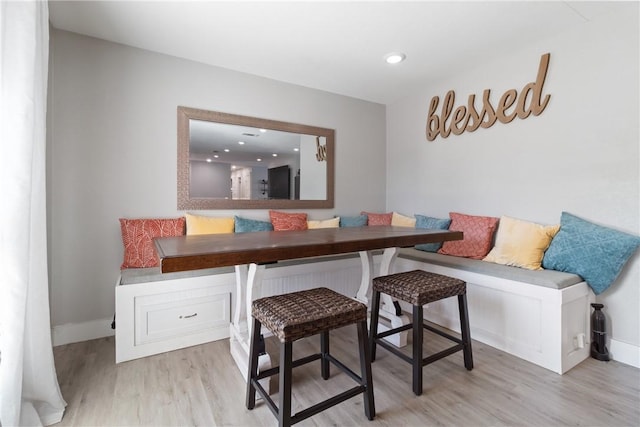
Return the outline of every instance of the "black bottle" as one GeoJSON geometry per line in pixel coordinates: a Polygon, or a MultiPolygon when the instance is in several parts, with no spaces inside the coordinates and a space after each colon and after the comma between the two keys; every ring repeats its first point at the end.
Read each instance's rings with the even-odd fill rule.
{"type": "Polygon", "coordinates": [[[609,353],[606,347],[606,319],[604,313],[600,310],[604,307],[603,304],[593,303],[591,305],[594,309],[594,310],[591,316],[591,328],[592,332],[591,349],[591,357],[603,361],[609,361],[610,359],[609,353]]]}

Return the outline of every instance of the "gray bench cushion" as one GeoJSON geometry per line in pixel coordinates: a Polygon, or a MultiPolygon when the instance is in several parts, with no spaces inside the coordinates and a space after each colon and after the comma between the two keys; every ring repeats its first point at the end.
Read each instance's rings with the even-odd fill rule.
{"type": "Polygon", "coordinates": [[[557,289],[562,289],[584,281],[579,275],[552,270],[531,270],[515,267],[502,265],[484,261],[446,255],[418,250],[414,248],[402,248],[398,257],[426,262],[438,265],[501,278],[516,281],[523,282],[545,287],[557,289]]]}
{"type": "MultiPolygon", "coordinates": [[[[152,267],[150,268],[133,268],[121,270],[121,276],[120,285],[124,285],[168,280],[231,273],[235,272],[235,267],[227,267],[204,269],[170,273],[161,273],[160,267],[152,267]]],[[[346,254],[333,256],[334,255],[297,259],[277,262],[266,265],[266,268],[271,268],[295,265],[325,261],[330,261],[346,259],[357,258],[359,254],[346,254]]]]}
{"type": "Polygon", "coordinates": [[[178,279],[211,275],[230,273],[234,273],[234,267],[227,267],[206,269],[167,273],[162,273],[159,267],[153,267],[149,268],[133,268],[121,270],[121,279],[120,284],[124,285],[178,279]]]}

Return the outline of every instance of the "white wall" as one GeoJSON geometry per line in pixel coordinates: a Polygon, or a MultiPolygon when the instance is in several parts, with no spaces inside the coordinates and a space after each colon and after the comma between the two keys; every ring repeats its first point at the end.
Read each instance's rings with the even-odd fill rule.
{"type": "MultiPolygon", "coordinates": [[[[628,13],[607,16],[583,25],[578,29],[519,49],[506,57],[480,64],[469,64],[466,69],[453,70],[446,80],[434,82],[425,81],[413,94],[387,107],[387,208],[407,214],[420,213],[444,218],[451,211],[494,216],[507,215],[543,223],[558,223],[563,210],[592,221],[634,234],[640,234],[639,143],[639,62],[638,3],[630,3],[628,13]],[[526,83],[535,80],[540,56],[547,52],[552,53],[544,91],[552,96],[545,111],[539,116],[504,124],[498,122],[491,128],[428,142],[424,134],[429,102],[436,94],[442,99],[448,90],[455,90],[457,106],[466,103],[469,93],[481,96],[483,89],[492,89],[493,106],[506,89],[517,88],[519,92],[526,83]]],[[[636,253],[616,283],[597,298],[605,305],[612,340],[610,348],[613,358],[637,365],[640,352],[640,254],[636,253]]]]}
{"type": "MultiPolygon", "coordinates": [[[[110,333],[107,321],[114,313],[114,288],[123,254],[118,217],[171,217],[183,215],[177,208],[176,190],[177,114],[178,105],[336,129],[336,180],[335,209],[309,211],[311,219],[322,219],[337,215],[384,209],[385,171],[385,108],[381,105],[226,70],[52,29],[48,130],[49,237],[51,313],[55,344],[93,338],[110,333]],[[362,152],[371,153],[367,162],[358,162],[358,175],[351,170],[362,152]]],[[[201,214],[220,215],[240,214],[247,217],[268,219],[267,211],[205,211],[201,214]]]]}

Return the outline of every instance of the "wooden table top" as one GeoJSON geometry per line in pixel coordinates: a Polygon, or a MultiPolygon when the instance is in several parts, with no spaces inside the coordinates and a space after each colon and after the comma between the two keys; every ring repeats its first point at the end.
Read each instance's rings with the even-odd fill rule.
{"type": "Polygon", "coordinates": [[[371,226],[367,227],[354,227],[315,229],[302,231],[267,231],[259,232],[163,237],[154,240],[163,273],[256,263],[267,263],[292,259],[382,249],[393,247],[410,247],[421,244],[463,239],[463,233],[459,231],[420,229],[405,227],[383,226],[371,226]]]}

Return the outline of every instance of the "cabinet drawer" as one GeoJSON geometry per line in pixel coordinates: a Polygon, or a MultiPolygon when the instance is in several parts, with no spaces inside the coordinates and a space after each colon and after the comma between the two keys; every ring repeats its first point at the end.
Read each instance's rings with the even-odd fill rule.
{"type": "Polygon", "coordinates": [[[204,332],[229,325],[230,319],[230,293],[212,294],[207,288],[185,292],[173,292],[157,295],[140,296],[135,298],[135,345],[155,342],[169,338],[204,332]]]}

